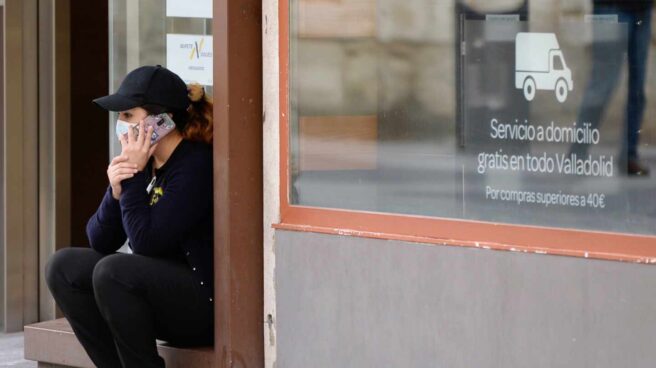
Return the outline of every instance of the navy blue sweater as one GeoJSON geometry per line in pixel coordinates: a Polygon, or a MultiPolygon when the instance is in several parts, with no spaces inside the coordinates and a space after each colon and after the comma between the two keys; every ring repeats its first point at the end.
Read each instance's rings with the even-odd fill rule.
{"type": "Polygon", "coordinates": [[[185,259],[194,273],[209,303],[213,303],[213,165],[212,146],[205,143],[182,139],[163,166],[155,170],[156,181],[153,189],[149,195],[146,189],[151,180],[152,166],[154,158],[150,158],[144,170],[138,172],[132,177],[121,181],[122,192],[119,200],[113,199],[111,185],[108,186],[98,210],[92,215],[87,224],[86,231],[91,247],[100,252],[107,254],[117,251],[125,242],[126,238],[133,253],[153,257],[169,257],[185,259]]]}

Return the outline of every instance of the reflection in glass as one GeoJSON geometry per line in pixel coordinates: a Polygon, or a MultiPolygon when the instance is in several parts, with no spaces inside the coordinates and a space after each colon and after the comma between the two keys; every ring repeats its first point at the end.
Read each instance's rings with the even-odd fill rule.
{"type": "Polygon", "coordinates": [[[656,92],[656,83],[649,83],[651,39],[651,1],[633,1],[630,12],[616,1],[589,0],[580,2],[503,0],[484,1],[470,0],[437,1],[347,0],[338,2],[294,0],[290,2],[290,202],[300,205],[438,217],[647,234],[655,234],[656,201],[650,200],[655,183],[648,173],[648,165],[656,159],[656,152],[650,148],[656,134],[653,124],[641,125],[642,115],[655,116],[656,104],[645,97],[656,92]],[[526,77],[517,86],[516,41],[519,34],[552,34],[559,47],[550,47],[543,61],[549,81],[526,77]],[[558,139],[546,140],[491,137],[502,129],[521,131],[529,126],[563,135],[558,139]],[[541,161],[548,165],[551,159],[555,168],[540,170],[541,161]],[[479,173],[481,159],[487,169],[479,173]],[[640,180],[629,174],[641,173],[640,180]],[[631,161],[638,164],[632,172],[631,161]]]}
{"type": "MultiPolygon", "coordinates": [[[[580,110],[579,121],[591,122],[593,128],[597,126],[605,109],[618,85],[625,58],[628,55],[628,83],[623,135],[619,156],[623,171],[632,176],[649,175],[649,169],[638,160],[638,141],[646,103],[645,84],[647,76],[648,54],[651,38],[651,15],[653,2],[649,0],[639,1],[593,0],[594,14],[598,16],[593,24],[594,30],[591,77],[580,110]],[[626,34],[608,37],[609,33],[604,31],[607,27],[604,16],[614,16],[617,21],[627,25],[626,34]],[[623,43],[628,44],[628,50],[618,46],[623,43]]],[[[586,155],[588,146],[572,151],[582,156],[586,155]]]]}

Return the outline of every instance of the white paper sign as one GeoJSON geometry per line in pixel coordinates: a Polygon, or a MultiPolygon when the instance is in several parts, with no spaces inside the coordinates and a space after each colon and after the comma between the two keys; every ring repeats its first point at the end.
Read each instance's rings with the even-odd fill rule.
{"type": "Polygon", "coordinates": [[[166,17],[179,17],[202,18],[212,18],[212,0],[167,0],[166,5],[166,17]]]}
{"type": "Polygon", "coordinates": [[[167,34],[167,68],[179,75],[186,83],[195,82],[208,86],[213,85],[213,63],[212,36],[204,35],[167,34]]]}

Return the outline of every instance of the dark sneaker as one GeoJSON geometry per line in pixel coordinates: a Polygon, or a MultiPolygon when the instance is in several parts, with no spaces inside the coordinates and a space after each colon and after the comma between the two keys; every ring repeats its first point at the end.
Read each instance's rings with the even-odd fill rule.
{"type": "Polygon", "coordinates": [[[627,175],[632,176],[649,176],[649,168],[643,165],[636,159],[629,159],[627,165],[627,175]]]}

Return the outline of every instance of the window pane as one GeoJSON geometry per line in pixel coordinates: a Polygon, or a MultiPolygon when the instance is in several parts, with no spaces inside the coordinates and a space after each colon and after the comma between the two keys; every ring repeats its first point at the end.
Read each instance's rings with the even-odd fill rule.
{"type": "Polygon", "coordinates": [[[490,1],[292,0],[290,4],[290,203],[301,205],[534,225],[655,235],[656,202],[654,198],[655,178],[649,170],[656,160],[656,127],[647,117],[656,115],[656,84],[653,79],[652,1],[540,1],[494,0],[490,1]]]}
{"type": "Polygon", "coordinates": [[[561,55],[554,55],[553,58],[553,69],[556,70],[562,70],[564,69],[561,57],[559,56],[561,55]]]}

